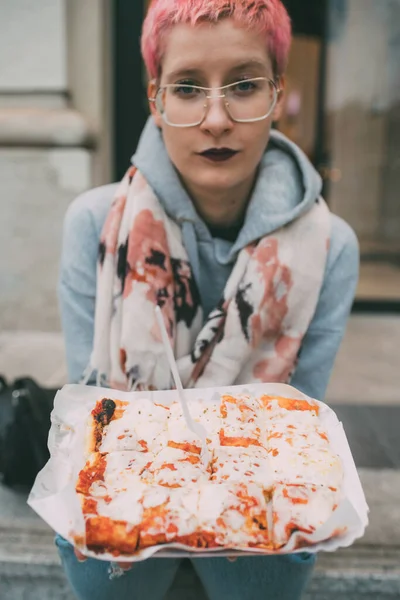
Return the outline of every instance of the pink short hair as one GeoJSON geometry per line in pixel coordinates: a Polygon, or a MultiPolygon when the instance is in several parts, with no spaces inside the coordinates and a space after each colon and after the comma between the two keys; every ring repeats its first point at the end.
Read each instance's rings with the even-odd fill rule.
{"type": "Polygon", "coordinates": [[[142,54],[150,78],[159,78],[161,71],[161,64],[166,36],[169,30],[176,24],[185,23],[193,26],[204,21],[215,23],[224,18],[232,18],[238,23],[263,35],[273,64],[275,78],[283,75],[287,66],[288,58],[291,42],[291,24],[289,16],[281,0],[153,0],[149,9],[143,25],[141,44],[142,54]]]}

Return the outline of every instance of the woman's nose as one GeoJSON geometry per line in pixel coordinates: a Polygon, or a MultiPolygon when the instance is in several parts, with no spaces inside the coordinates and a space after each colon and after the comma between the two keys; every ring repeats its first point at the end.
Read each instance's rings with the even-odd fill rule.
{"type": "Polygon", "coordinates": [[[226,107],[226,100],[224,96],[218,93],[207,98],[207,106],[206,115],[201,125],[202,130],[208,131],[214,135],[218,135],[221,133],[231,129],[233,125],[233,121],[230,117],[226,107]]]}

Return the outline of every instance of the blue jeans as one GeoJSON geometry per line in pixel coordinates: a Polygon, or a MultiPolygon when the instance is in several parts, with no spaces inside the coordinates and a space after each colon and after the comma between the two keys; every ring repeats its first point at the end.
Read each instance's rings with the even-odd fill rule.
{"type": "MultiPolygon", "coordinates": [[[[315,561],[315,555],[303,553],[287,555],[262,557],[239,558],[233,564],[225,558],[201,558],[192,560],[193,566],[203,584],[210,600],[300,600],[312,572],[315,561]]],[[[81,563],[77,561],[72,546],[58,535],[56,542],[65,572],[72,589],[79,600],[163,600],[176,575],[181,559],[151,559],[135,564],[131,570],[125,573],[121,577],[110,580],[108,572],[109,563],[93,559],[81,563]]]]}

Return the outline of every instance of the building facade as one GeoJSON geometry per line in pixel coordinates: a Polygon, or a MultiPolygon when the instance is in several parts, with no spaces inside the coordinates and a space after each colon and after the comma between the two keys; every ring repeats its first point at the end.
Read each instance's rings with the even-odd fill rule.
{"type": "MultiPolygon", "coordinates": [[[[128,164],[147,114],[144,86],[145,77],[139,56],[139,31],[147,5],[144,0],[0,0],[0,330],[59,331],[56,285],[63,217],[72,199],[88,188],[117,180],[128,164]]],[[[363,260],[359,298],[400,301],[400,198],[400,0],[330,0],[307,3],[307,12],[303,0],[285,0],[293,20],[295,35],[289,69],[285,115],[278,127],[302,147],[324,177],[326,197],[331,209],[349,222],[359,237],[363,260]]]]}

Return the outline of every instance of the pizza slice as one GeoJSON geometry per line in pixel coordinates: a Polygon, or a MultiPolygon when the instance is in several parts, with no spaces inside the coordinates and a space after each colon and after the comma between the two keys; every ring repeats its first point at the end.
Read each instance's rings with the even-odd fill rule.
{"type": "Polygon", "coordinates": [[[251,424],[239,424],[222,423],[219,435],[219,441],[221,446],[230,446],[246,448],[251,447],[263,447],[261,429],[257,423],[251,424]]]}
{"type": "Polygon", "coordinates": [[[195,548],[201,548],[212,547],[214,535],[201,530],[197,513],[198,511],[199,486],[173,489],[155,485],[146,487],[143,500],[143,507],[144,511],[140,531],[140,538],[139,543],[141,549],[157,544],[178,543],[195,548]]]}
{"type": "Polygon", "coordinates": [[[268,498],[263,492],[261,488],[254,484],[206,483],[200,487],[200,492],[198,508],[198,516],[201,530],[206,534],[215,534],[215,544],[227,548],[256,547],[269,547],[270,543],[267,502],[268,498]]]}
{"type": "Polygon", "coordinates": [[[120,419],[128,403],[118,400],[107,398],[103,398],[97,402],[89,416],[87,427],[86,446],[86,454],[89,455],[94,452],[98,452],[103,440],[103,432],[108,427],[111,422],[120,419]]]}
{"type": "Polygon", "coordinates": [[[246,448],[230,446],[220,446],[214,449],[213,455],[211,480],[220,483],[232,482],[235,483],[255,483],[264,489],[269,489],[273,483],[272,471],[270,465],[268,453],[264,448],[255,446],[250,446],[246,448]]]}
{"type": "Polygon", "coordinates": [[[116,557],[126,555],[133,555],[136,551],[138,547],[140,529],[138,524],[134,524],[121,520],[117,520],[102,516],[88,516],[85,520],[85,544],[88,550],[101,554],[108,553],[116,557]]]}
{"type": "Polygon", "coordinates": [[[85,525],[85,544],[88,549],[97,553],[109,553],[115,556],[134,554],[138,547],[141,521],[143,517],[143,506],[141,502],[145,487],[138,478],[129,490],[129,494],[123,491],[101,498],[94,498],[88,495],[79,494],[85,525]]]}
{"type": "Polygon", "coordinates": [[[93,497],[98,498],[110,496],[119,491],[129,491],[136,481],[141,481],[141,474],[151,466],[154,456],[150,453],[144,453],[132,451],[105,454],[93,453],[88,459],[84,467],[79,474],[76,491],[83,494],[88,494],[93,497]]]}
{"type": "Polygon", "coordinates": [[[207,467],[199,453],[187,452],[179,448],[166,447],[157,454],[154,460],[142,474],[142,479],[148,483],[174,488],[186,486],[190,486],[194,483],[208,480],[209,476],[207,472],[207,467]]]}
{"type": "Polygon", "coordinates": [[[168,511],[167,506],[172,489],[161,486],[152,486],[148,485],[145,490],[142,501],[143,511],[142,519],[140,525],[138,545],[140,549],[146,548],[156,545],[167,543],[166,535],[168,511]]]}
{"type": "Polygon", "coordinates": [[[217,403],[206,402],[201,400],[195,400],[190,402],[189,407],[190,412],[193,419],[194,420],[201,423],[205,428],[207,432],[207,440],[208,446],[212,449],[215,445],[219,445],[219,433],[221,425],[221,421],[219,405],[219,398],[217,403]]]}
{"type": "Polygon", "coordinates": [[[310,483],[321,485],[330,485],[334,487],[340,487],[343,479],[343,467],[340,457],[328,448],[322,448],[316,449],[310,448],[306,450],[296,448],[296,439],[293,437],[293,445],[281,446],[283,444],[272,446],[268,449],[271,467],[274,474],[275,480],[293,484],[310,483]]]}
{"type": "Polygon", "coordinates": [[[75,488],[78,493],[90,495],[92,487],[100,487],[104,486],[104,475],[106,470],[107,464],[106,456],[96,452],[93,452],[87,459],[84,467],[79,473],[75,488]]]}
{"type": "Polygon", "coordinates": [[[235,422],[244,423],[252,423],[257,419],[258,413],[257,406],[252,397],[246,394],[242,394],[235,396],[225,394],[221,396],[220,410],[221,418],[228,422],[237,423],[235,422]]]}
{"type": "Polygon", "coordinates": [[[294,533],[301,532],[305,537],[316,532],[320,527],[326,523],[336,509],[340,500],[340,489],[332,487],[313,485],[290,485],[282,483],[277,483],[274,488],[272,503],[273,507],[273,536],[274,548],[278,549],[287,544],[294,533]]]}
{"type": "Polygon", "coordinates": [[[167,428],[168,447],[178,449],[187,452],[200,455],[202,450],[202,442],[200,438],[188,428],[180,404],[175,403],[171,405],[170,415],[168,419],[167,428]]]}
{"type": "Polygon", "coordinates": [[[265,410],[270,421],[277,421],[290,424],[294,421],[299,425],[306,424],[315,425],[319,423],[318,414],[319,416],[319,406],[317,402],[313,400],[294,399],[281,397],[261,395],[258,399],[259,404],[265,410]]]}
{"type": "Polygon", "coordinates": [[[320,426],[319,421],[313,424],[307,423],[303,424],[298,422],[294,417],[286,422],[278,421],[273,421],[267,427],[267,442],[268,448],[273,447],[279,448],[281,444],[284,448],[288,445],[301,450],[319,449],[330,448],[330,443],[327,431],[320,426]]]}
{"type": "Polygon", "coordinates": [[[221,427],[219,435],[220,446],[232,446],[241,447],[262,446],[262,422],[260,418],[260,414],[255,409],[254,403],[251,402],[251,397],[247,395],[240,395],[236,396],[228,395],[221,396],[221,404],[220,408],[221,414],[221,427]]]}
{"type": "Polygon", "coordinates": [[[103,453],[130,450],[145,452],[156,452],[167,445],[167,423],[169,412],[169,407],[156,404],[145,398],[126,403],[116,418],[112,418],[110,422],[103,428],[101,439],[97,446],[98,450],[103,453]]]}

